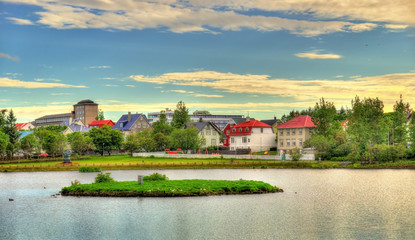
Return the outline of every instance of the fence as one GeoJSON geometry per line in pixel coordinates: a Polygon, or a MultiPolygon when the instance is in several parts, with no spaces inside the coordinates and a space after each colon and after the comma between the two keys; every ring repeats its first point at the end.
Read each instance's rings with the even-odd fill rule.
{"type": "MultiPolygon", "coordinates": [[[[153,156],[157,158],[183,158],[187,159],[191,158],[196,159],[212,158],[229,159],[241,159],[264,160],[282,160],[282,156],[278,155],[223,155],[201,154],[176,154],[172,155],[170,154],[166,154],[163,152],[155,152],[151,153],[133,153],[133,157],[148,157],[153,156]]],[[[313,154],[304,154],[301,158],[300,160],[315,160],[315,155],[313,154]]],[[[288,153],[286,156],[286,160],[291,160],[291,157],[288,153]]]]}

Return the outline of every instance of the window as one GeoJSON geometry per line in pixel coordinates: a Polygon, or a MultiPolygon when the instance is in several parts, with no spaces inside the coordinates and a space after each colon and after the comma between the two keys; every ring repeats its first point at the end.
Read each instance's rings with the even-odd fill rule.
{"type": "Polygon", "coordinates": [[[216,139],[211,139],[211,144],[212,146],[216,146],[216,139]]]}
{"type": "Polygon", "coordinates": [[[242,137],[242,143],[246,143],[247,141],[247,137],[242,137]]]}
{"type": "Polygon", "coordinates": [[[240,126],[239,131],[240,132],[242,132],[242,128],[240,126]]]}
{"type": "Polygon", "coordinates": [[[292,139],[292,146],[296,146],[296,139],[292,139]]]}
{"type": "Polygon", "coordinates": [[[263,128],[262,129],[261,127],[260,132],[263,133],[263,128]]]}
{"type": "Polygon", "coordinates": [[[229,135],[230,134],[230,130],[226,130],[226,135],[229,135]]]}
{"type": "Polygon", "coordinates": [[[245,132],[248,132],[249,130],[249,128],[247,126],[245,129],[245,132]]]}
{"type": "Polygon", "coordinates": [[[296,131],[295,129],[292,129],[292,135],[295,135],[296,131]]]}
{"type": "Polygon", "coordinates": [[[313,133],[313,129],[311,128],[309,128],[309,134],[311,135],[313,133]]]}
{"type": "Polygon", "coordinates": [[[232,136],[231,141],[231,143],[235,143],[235,140],[232,136]]]}
{"type": "Polygon", "coordinates": [[[286,146],[289,147],[290,145],[290,139],[286,139],[286,146]]]}
{"type": "Polygon", "coordinates": [[[299,129],[299,135],[303,135],[302,134],[303,129],[299,129]]]}
{"type": "Polygon", "coordinates": [[[283,147],[284,145],[284,140],[282,140],[284,139],[280,140],[280,147],[283,147]]]}
{"type": "Polygon", "coordinates": [[[234,129],[233,127],[232,132],[235,133],[236,131],[235,127],[234,129]]]}
{"type": "Polygon", "coordinates": [[[248,143],[250,143],[250,138],[248,138],[248,143]]]}
{"type": "Polygon", "coordinates": [[[206,135],[211,135],[211,130],[210,129],[206,129],[206,135]]]}
{"type": "Polygon", "coordinates": [[[299,146],[302,146],[303,142],[303,139],[301,138],[299,138],[299,146]]]}
{"type": "Polygon", "coordinates": [[[137,128],[141,128],[142,127],[140,122],[137,123],[137,128]]]}
{"type": "Polygon", "coordinates": [[[286,131],[286,135],[289,136],[290,134],[290,129],[287,129],[286,131]]]}

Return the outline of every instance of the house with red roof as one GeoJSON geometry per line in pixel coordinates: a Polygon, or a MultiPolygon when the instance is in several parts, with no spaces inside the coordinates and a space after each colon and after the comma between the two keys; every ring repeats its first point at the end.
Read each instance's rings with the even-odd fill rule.
{"type": "Polygon", "coordinates": [[[277,125],[278,133],[278,142],[277,146],[279,150],[282,150],[286,152],[296,147],[302,149],[304,141],[310,138],[311,135],[315,126],[311,119],[311,116],[305,115],[300,115],[278,126],[277,125]]]}
{"type": "Polygon", "coordinates": [[[247,116],[246,120],[236,125],[230,126],[230,130],[229,135],[230,139],[229,144],[230,150],[243,149],[251,149],[252,152],[267,151],[271,148],[276,146],[275,138],[276,138],[273,128],[269,125],[257,120],[252,120],[247,116]]]}
{"type": "Polygon", "coordinates": [[[96,120],[92,121],[89,125],[89,127],[96,127],[100,128],[105,125],[108,125],[112,127],[116,124],[111,120],[96,120]]]}
{"type": "Polygon", "coordinates": [[[28,122],[26,123],[16,123],[16,128],[17,126],[18,130],[30,130],[35,128],[35,127],[32,123],[28,122]]]}

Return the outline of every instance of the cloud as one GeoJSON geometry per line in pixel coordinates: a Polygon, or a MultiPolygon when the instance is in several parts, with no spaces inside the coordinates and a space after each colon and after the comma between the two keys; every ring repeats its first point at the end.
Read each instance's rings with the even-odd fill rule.
{"type": "Polygon", "coordinates": [[[292,99],[296,101],[314,101],[323,97],[329,100],[339,102],[348,102],[357,95],[364,97],[378,97],[383,100],[388,104],[393,104],[400,94],[406,95],[409,102],[415,101],[412,91],[415,87],[415,73],[397,73],[375,76],[353,76],[348,79],[343,79],[303,80],[299,80],[272,78],[267,75],[236,74],[232,73],[223,73],[212,71],[200,71],[198,72],[184,72],[168,73],[157,76],[144,76],[142,75],[130,76],[130,78],[140,82],[147,82],[161,85],[166,84],[180,86],[186,86],[205,87],[213,89],[219,89],[230,93],[253,94],[269,95],[292,99]]]}
{"type": "Polygon", "coordinates": [[[0,52],[0,58],[4,58],[14,61],[19,61],[19,58],[15,56],[11,56],[7,54],[3,53],[0,52]]]}
{"type": "Polygon", "coordinates": [[[198,97],[215,98],[221,98],[225,96],[222,95],[218,95],[206,94],[202,94],[196,93],[192,91],[180,90],[170,90],[169,92],[181,93],[190,95],[191,96],[198,97]]]}
{"type": "Polygon", "coordinates": [[[330,53],[324,54],[318,53],[322,51],[323,50],[313,50],[315,51],[308,52],[298,53],[294,55],[300,58],[317,59],[338,59],[342,58],[342,56],[337,54],[330,53]]]}
{"type": "Polygon", "coordinates": [[[401,30],[408,28],[408,25],[404,25],[390,24],[385,24],[385,27],[390,29],[401,30]]]}
{"type": "MultiPolygon", "coordinates": [[[[337,32],[354,32],[369,31],[377,27],[379,23],[408,25],[415,26],[413,15],[415,8],[412,0],[380,1],[375,2],[371,0],[353,1],[334,0],[330,1],[312,0],[293,0],[289,1],[277,0],[254,0],[250,1],[240,0],[231,1],[225,0],[204,1],[198,0],[183,1],[165,0],[155,0],[131,1],[127,0],[113,1],[78,1],[64,0],[60,1],[26,0],[4,0],[15,3],[35,5],[42,8],[34,13],[39,18],[36,23],[58,29],[100,29],[128,31],[132,30],[155,29],[166,30],[177,33],[196,32],[203,32],[216,34],[222,31],[239,31],[246,29],[264,32],[273,31],[287,31],[291,33],[308,37],[337,32]],[[267,14],[252,10],[261,10],[267,14]]],[[[25,19],[12,18],[15,23],[24,22],[25,19]]]]}
{"type": "Polygon", "coordinates": [[[107,84],[103,86],[107,87],[118,87],[118,85],[110,84],[107,84]]]}
{"type": "Polygon", "coordinates": [[[195,97],[199,97],[214,98],[222,98],[225,96],[221,95],[216,95],[202,94],[194,94],[195,97]]]}
{"type": "Polygon", "coordinates": [[[127,87],[133,88],[137,86],[134,85],[124,85],[127,87]]]}
{"type": "Polygon", "coordinates": [[[87,88],[86,86],[80,85],[72,85],[60,83],[54,83],[38,82],[34,82],[24,81],[7,78],[0,78],[0,87],[15,88],[87,88]]]}
{"type": "Polygon", "coordinates": [[[6,19],[13,21],[14,24],[19,25],[32,25],[35,24],[31,21],[27,19],[24,19],[12,17],[7,17],[6,19]]]}
{"type": "Polygon", "coordinates": [[[101,66],[93,66],[87,67],[90,69],[107,69],[112,67],[104,65],[103,65],[101,66]]]}

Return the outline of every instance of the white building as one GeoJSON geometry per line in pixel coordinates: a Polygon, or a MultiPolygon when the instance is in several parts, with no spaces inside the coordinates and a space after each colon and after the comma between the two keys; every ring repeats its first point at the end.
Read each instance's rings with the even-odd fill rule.
{"type": "Polygon", "coordinates": [[[230,150],[243,149],[251,149],[252,152],[268,151],[271,147],[276,147],[276,141],[275,143],[276,135],[271,126],[259,121],[255,120],[251,120],[247,117],[246,121],[235,125],[231,127],[230,138],[230,142],[229,144],[230,150]]]}

